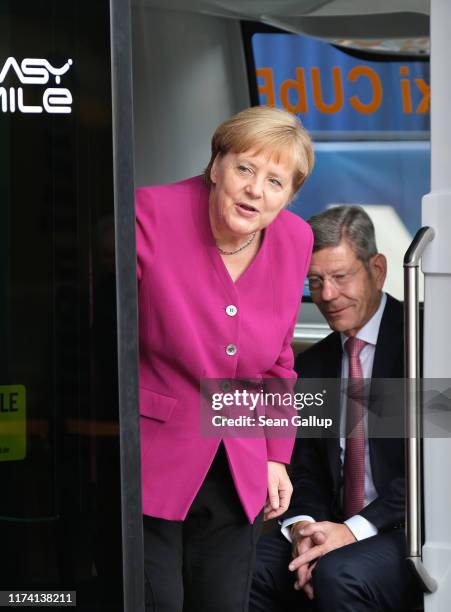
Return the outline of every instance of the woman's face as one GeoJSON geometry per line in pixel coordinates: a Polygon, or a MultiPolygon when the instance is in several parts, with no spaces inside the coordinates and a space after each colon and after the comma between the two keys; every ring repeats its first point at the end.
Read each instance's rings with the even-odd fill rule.
{"type": "Polygon", "coordinates": [[[269,225],[289,202],[291,197],[295,164],[294,159],[288,153],[275,155],[264,151],[257,154],[253,149],[239,153],[230,152],[222,156],[217,156],[211,168],[211,181],[210,208],[215,233],[226,237],[242,237],[263,229],[269,225]]]}

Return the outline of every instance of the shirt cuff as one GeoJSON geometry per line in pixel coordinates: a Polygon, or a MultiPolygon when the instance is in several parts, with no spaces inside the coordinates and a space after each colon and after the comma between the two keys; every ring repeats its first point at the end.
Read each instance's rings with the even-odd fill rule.
{"type": "Polygon", "coordinates": [[[305,515],[299,515],[283,520],[280,524],[282,533],[286,539],[290,542],[292,542],[291,531],[289,528],[292,524],[305,520],[311,522],[317,522],[311,516],[305,515]]]}
{"type": "Polygon", "coordinates": [[[378,529],[370,522],[361,515],[355,515],[343,522],[345,523],[351,531],[355,537],[357,541],[359,541],[378,534],[378,529]]]}

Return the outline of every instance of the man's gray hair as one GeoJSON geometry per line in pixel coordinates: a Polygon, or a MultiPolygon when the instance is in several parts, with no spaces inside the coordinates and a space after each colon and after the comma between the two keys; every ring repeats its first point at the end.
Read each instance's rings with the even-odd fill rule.
{"type": "Polygon", "coordinates": [[[344,239],[349,243],[357,258],[366,264],[373,255],[378,254],[376,243],[374,226],[370,218],[361,206],[343,205],[330,208],[319,214],[312,216],[308,221],[313,231],[314,237],[313,253],[325,248],[338,246],[344,239]]]}

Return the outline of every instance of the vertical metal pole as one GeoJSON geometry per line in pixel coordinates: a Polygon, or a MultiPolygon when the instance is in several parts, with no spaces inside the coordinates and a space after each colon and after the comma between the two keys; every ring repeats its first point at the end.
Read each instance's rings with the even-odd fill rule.
{"type": "Polygon", "coordinates": [[[409,557],[421,557],[421,535],[420,531],[421,509],[421,489],[419,463],[420,459],[419,436],[418,438],[419,422],[418,418],[419,408],[418,384],[419,368],[418,333],[419,329],[418,320],[418,267],[405,267],[405,285],[404,289],[405,313],[406,373],[406,396],[408,403],[406,415],[406,463],[408,474],[406,485],[406,534],[409,557]]]}
{"type": "Polygon", "coordinates": [[[405,372],[406,386],[405,390],[406,406],[406,524],[407,560],[417,575],[425,592],[433,592],[437,587],[435,580],[428,575],[422,563],[421,555],[422,539],[421,519],[422,515],[422,488],[421,484],[422,460],[421,452],[422,412],[420,381],[420,373],[419,310],[419,300],[418,279],[420,260],[424,250],[434,236],[434,230],[426,227],[419,229],[406,254],[404,260],[404,292],[405,314],[404,324],[405,340],[405,372]]]}
{"type": "Polygon", "coordinates": [[[115,208],[118,347],[121,466],[122,531],[124,594],[124,612],[144,612],[144,589],[143,544],[141,498],[137,355],[138,351],[137,331],[135,225],[134,200],[133,128],[132,99],[131,25],[130,0],[110,0],[111,20],[111,50],[113,130],[114,192],[115,208]]]}

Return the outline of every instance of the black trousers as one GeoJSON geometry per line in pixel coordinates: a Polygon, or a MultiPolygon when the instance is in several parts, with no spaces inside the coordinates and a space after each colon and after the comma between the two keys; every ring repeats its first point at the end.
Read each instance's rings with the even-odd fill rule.
{"type": "Polygon", "coordinates": [[[250,586],[254,564],[256,542],[260,532],[262,512],[252,526],[248,521],[234,486],[222,443],[213,463],[184,521],[172,521],[144,516],[145,581],[146,585],[146,612],[247,612],[250,586]]]}
{"type": "Polygon", "coordinates": [[[313,603],[306,597],[303,591],[294,591],[294,574],[286,569],[291,559],[291,545],[278,530],[262,537],[258,545],[256,565],[250,596],[250,612],[302,612],[306,611],[325,612],[384,612],[406,610],[420,601],[420,591],[416,580],[409,570],[405,561],[405,537],[403,530],[392,530],[335,550],[323,556],[318,562],[312,576],[315,595],[313,603]]]}

